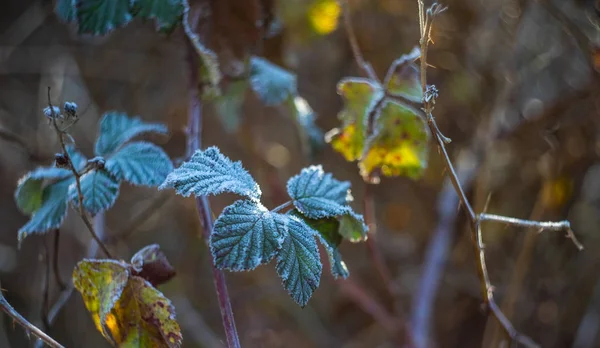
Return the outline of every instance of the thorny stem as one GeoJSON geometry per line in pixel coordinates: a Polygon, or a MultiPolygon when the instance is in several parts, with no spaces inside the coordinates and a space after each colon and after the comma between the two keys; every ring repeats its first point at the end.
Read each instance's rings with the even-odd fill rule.
{"type": "Polygon", "coordinates": [[[97,235],[83,207],[83,198],[80,179],[82,174],[77,171],[68,153],[63,136],[65,131],[60,129],[57,123],[56,119],[58,115],[54,115],[54,109],[51,102],[50,93],[50,87],[48,87],[48,105],[51,111],[51,115],[52,123],[57,134],[64,156],[67,161],[67,165],[73,174],[76,182],[76,187],[78,195],[78,212],[84,223],[94,239],[98,244],[108,258],[113,258],[108,249],[97,235]]]}
{"type": "MultiPolygon", "coordinates": [[[[187,40],[187,54],[189,81],[189,96],[190,100],[188,126],[188,142],[187,157],[190,158],[196,150],[200,149],[200,140],[202,117],[202,106],[198,96],[198,57],[193,47],[193,43],[187,40]]],[[[216,292],[221,313],[223,325],[227,341],[228,347],[233,348],[237,348],[241,347],[236,327],[230,299],[224,274],[224,272],[216,267],[214,263],[214,258],[211,257],[211,264],[216,292]]],[[[213,228],[213,220],[210,207],[208,200],[205,196],[196,197],[197,210],[203,227],[203,238],[207,243],[213,228]]],[[[184,20],[189,27],[189,5],[185,1],[186,9],[184,13],[184,20]]]]}
{"type": "Polygon", "coordinates": [[[485,260],[485,253],[482,238],[481,223],[485,221],[494,221],[522,227],[533,227],[542,230],[566,231],[568,236],[580,251],[583,247],[575,237],[568,221],[556,222],[543,222],[518,219],[490,214],[476,214],[461,186],[456,172],[446,149],[446,138],[441,133],[436,124],[432,113],[434,100],[427,97],[427,87],[426,72],[427,66],[426,55],[434,16],[440,13],[445,9],[435,2],[426,14],[422,0],[417,0],[419,5],[419,17],[422,24],[420,45],[422,54],[421,61],[421,83],[424,96],[424,109],[430,130],[434,137],[444,161],[446,169],[455,190],[459,197],[462,206],[465,210],[470,224],[473,246],[476,254],[482,294],[486,306],[502,326],[511,339],[528,347],[537,347],[536,343],[530,338],[518,332],[507,317],[503,314],[494,299],[493,293],[494,289],[490,281],[485,260]]]}
{"type": "Polygon", "coordinates": [[[56,341],[41,330],[32,324],[28,321],[15,310],[8,302],[4,297],[0,290],[0,309],[13,319],[13,321],[17,323],[23,327],[28,335],[31,333],[32,334],[44,343],[50,347],[57,348],[64,348],[61,344],[56,341]]]}

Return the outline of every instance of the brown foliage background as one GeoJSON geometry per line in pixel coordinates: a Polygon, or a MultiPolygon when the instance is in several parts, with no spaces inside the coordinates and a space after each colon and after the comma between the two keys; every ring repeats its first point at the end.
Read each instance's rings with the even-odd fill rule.
{"type": "MultiPolygon", "coordinates": [[[[440,129],[453,140],[449,148],[476,210],[480,211],[491,193],[488,212],[522,218],[557,220],[568,218],[587,249],[579,253],[561,234],[539,233],[489,224],[484,231],[488,263],[497,299],[515,326],[545,347],[600,347],[600,252],[600,98],[594,44],[600,39],[593,0],[446,0],[449,10],[436,20],[428,80],[441,90],[435,112],[440,129]]],[[[46,247],[53,245],[53,235],[29,237],[17,251],[17,231],[27,219],[16,210],[13,195],[18,178],[39,165],[51,163],[59,144],[40,111],[46,103],[46,88],[51,85],[55,104],[71,101],[79,104],[81,119],[72,133],[83,153],[91,156],[99,117],[107,110],[118,110],[168,124],[172,136],[158,140],[174,159],[184,154],[188,99],[184,38],[180,29],[168,37],[156,34],[151,23],[134,22],[104,38],[77,37],[72,28],[57,21],[50,1],[8,0],[1,4],[0,47],[0,276],[5,296],[25,317],[43,329],[41,317],[46,267],[46,247]]],[[[385,347],[398,345],[396,326],[410,325],[414,299],[424,290],[418,287],[431,243],[439,243],[438,262],[444,266],[433,306],[431,345],[438,347],[497,347],[505,340],[496,322],[483,314],[473,254],[463,216],[445,181],[442,162],[432,146],[429,167],[423,180],[385,179],[374,190],[378,231],[376,244],[392,274],[393,299],[375,270],[364,244],[344,244],[341,250],[351,272],[350,282],[337,282],[325,271],[319,288],[306,308],[297,307],[282,288],[272,265],[247,273],[226,274],[240,338],[246,347],[385,347]]],[[[283,1],[213,2],[211,47],[215,47],[229,72],[235,72],[237,59],[250,51],[259,53],[297,73],[300,93],[318,113],[318,125],[325,130],[335,127],[341,102],[334,89],[340,77],[359,75],[343,28],[323,37],[311,32],[306,12],[315,1],[287,0],[283,1]],[[284,28],[280,34],[257,45],[261,34],[253,31],[258,3],[282,15],[284,28]]],[[[200,227],[193,201],[155,190],[123,186],[116,206],[105,214],[105,235],[113,252],[127,261],[140,247],[158,242],[179,274],[161,289],[175,304],[187,347],[219,347],[224,339],[205,244],[197,238],[200,227]],[[164,203],[147,218],[136,221],[135,216],[157,202],[164,203]]],[[[286,179],[310,163],[321,163],[339,179],[352,180],[357,211],[365,191],[356,167],[326,147],[312,159],[304,158],[294,125],[281,110],[265,107],[251,96],[244,107],[242,128],[235,134],[227,133],[209,105],[204,111],[203,144],[219,146],[226,155],[243,163],[261,184],[267,206],[283,204],[286,179]]],[[[417,5],[413,0],[352,0],[353,23],[365,57],[382,77],[390,63],[418,43],[417,5]]],[[[65,346],[107,347],[76,292],[48,332],[65,346]]],[[[59,253],[61,278],[68,279],[76,262],[86,255],[90,237],[79,218],[71,211],[61,234],[59,253]]],[[[22,347],[30,344],[23,332],[0,313],[0,347],[22,347]]],[[[231,201],[230,195],[210,199],[216,215],[231,201]]],[[[61,292],[51,280],[50,303],[54,303],[61,292]]]]}

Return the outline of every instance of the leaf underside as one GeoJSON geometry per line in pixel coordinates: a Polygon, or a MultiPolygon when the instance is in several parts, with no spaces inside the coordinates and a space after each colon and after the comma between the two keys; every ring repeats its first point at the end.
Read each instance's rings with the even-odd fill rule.
{"type": "Polygon", "coordinates": [[[44,181],[58,181],[66,178],[72,175],[70,170],[52,167],[40,167],[28,173],[19,180],[15,194],[15,201],[19,210],[25,214],[30,215],[40,208],[43,202],[42,198],[44,190],[44,181]]]}
{"type": "Polygon", "coordinates": [[[34,212],[31,218],[18,232],[19,245],[28,235],[35,233],[44,233],[50,230],[60,227],[67,214],[67,198],[70,184],[74,181],[71,179],[67,179],[46,187],[43,191],[40,207],[34,212]]]}
{"type": "Polygon", "coordinates": [[[180,19],[184,8],[181,0],[137,0],[136,4],[140,9],[136,16],[146,19],[154,19],[156,24],[156,29],[159,31],[171,31],[180,19]]]}
{"type": "Polygon", "coordinates": [[[107,157],[116,151],[127,142],[140,135],[147,133],[152,133],[167,134],[168,130],[165,125],[156,123],[148,123],[144,122],[138,117],[128,117],[126,114],[112,111],[105,113],[100,122],[100,128],[98,137],[95,146],[95,154],[98,156],[103,156],[107,157]]]}
{"type": "Polygon", "coordinates": [[[245,271],[253,269],[272,260],[280,248],[287,227],[286,223],[287,218],[280,214],[270,212],[258,202],[250,200],[239,200],[225,208],[215,223],[213,232],[210,238],[210,246],[217,268],[235,271],[245,271]]]}
{"type": "Polygon", "coordinates": [[[317,289],[319,285],[322,272],[322,266],[315,237],[316,232],[295,216],[289,216],[289,227],[277,258],[276,270],[282,280],[284,287],[290,295],[299,305],[303,307],[307,304],[313,293],[317,289]]]}
{"type": "Polygon", "coordinates": [[[79,28],[79,32],[88,34],[101,35],[111,32],[113,30],[124,26],[132,20],[132,16],[130,12],[130,8],[132,4],[132,0],[113,0],[109,1],[101,0],[78,0],[76,10],[77,20],[79,28]]]}
{"type": "Polygon", "coordinates": [[[167,154],[157,145],[147,142],[133,142],[124,146],[108,159],[105,167],[116,179],[125,180],[135,185],[154,186],[160,185],[173,170],[173,166],[171,161],[167,154]]]}
{"type": "Polygon", "coordinates": [[[257,199],[262,195],[259,187],[252,177],[242,166],[240,162],[233,162],[226,157],[215,147],[211,147],[203,151],[197,150],[189,161],[185,162],[178,168],[168,175],[166,179],[159,189],[174,188],[178,194],[187,197],[192,194],[199,196],[215,195],[227,192],[236,194],[253,199],[257,199]]]}

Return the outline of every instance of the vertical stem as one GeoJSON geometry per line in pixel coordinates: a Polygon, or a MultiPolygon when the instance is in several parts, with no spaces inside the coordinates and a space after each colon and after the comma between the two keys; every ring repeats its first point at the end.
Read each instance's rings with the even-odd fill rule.
{"type": "Polygon", "coordinates": [[[54,240],[53,263],[53,268],[55,280],[57,284],[60,288],[61,290],[65,290],[66,289],[66,285],[62,279],[60,275],[60,269],[58,259],[59,255],[60,229],[56,229],[55,231],[54,240]]]}
{"type": "Polygon", "coordinates": [[[364,218],[369,230],[368,232],[367,245],[369,254],[376,269],[384,283],[389,294],[393,300],[395,297],[394,292],[391,285],[392,281],[391,273],[387,266],[383,257],[376,245],[376,236],[377,230],[375,212],[375,202],[372,190],[372,185],[365,183],[365,188],[363,200],[364,206],[364,218]]]}
{"type": "MultiPolygon", "coordinates": [[[[187,45],[189,76],[189,100],[188,139],[188,158],[192,156],[194,152],[200,148],[201,119],[202,115],[202,106],[198,96],[198,60],[195,51],[188,40],[187,45]]],[[[215,266],[213,258],[211,254],[211,264],[216,291],[227,341],[228,347],[237,348],[241,347],[236,327],[231,304],[223,271],[219,270],[215,266]]],[[[208,200],[205,196],[196,197],[196,204],[203,228],[203,238],[208,244],[209,236],[213,229],[213,223],[211,211],[208,200]]]]}

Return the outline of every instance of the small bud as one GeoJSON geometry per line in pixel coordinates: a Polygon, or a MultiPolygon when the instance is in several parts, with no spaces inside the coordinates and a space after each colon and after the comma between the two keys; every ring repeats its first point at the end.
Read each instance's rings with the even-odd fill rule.
{"type": "Polygon", "coordinates": [[[78,108],[77,104],[73,102],[65,102],[63,109],[65,113],[68,117],[75,117],[77,112],[77,108],[78,108]]]}
{"type": "Polygon", "coordinates": [[[99,156],[98,156],[88,160],[88,165],[96,169],[103,169],[105,165],[105,160],[103,157],[99,156]]]}
{"type": "Polygon", "coordinates": [[[55,166],[58,168],[64,168],[68,167],[68,161],[66,156],[62,153],[57,153],[55,156],[55,166]]]}
{"type": "Polygon", "coordinates": [[[52,119],[50,118],[55,118],[60,116],[60,110],[58,107],[54,106],[52,106],[52,109],[50,106],[43,108],[43,112],[46,117],[52,119]]]}

